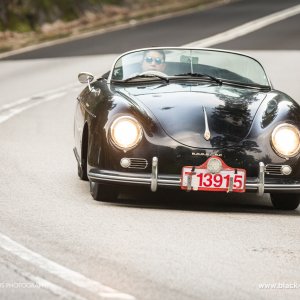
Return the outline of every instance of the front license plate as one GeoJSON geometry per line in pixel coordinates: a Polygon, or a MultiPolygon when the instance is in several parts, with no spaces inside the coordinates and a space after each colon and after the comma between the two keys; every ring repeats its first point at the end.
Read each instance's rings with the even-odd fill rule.
{"type": "Polygon", "coordinates": [[[194,167],[190,166],[186,166],[182,168],[181,184],[181,189],[186,190],[192,190],[196,191],[200,190],[205,191],[214,191],[237,192],[245,192],[246,172],[244,169],[236,169],[229,167],[220,159],[222,163],[222,170],[217,173],[210,173],[207,167],[207,162],[200,166],[194,167]]]}

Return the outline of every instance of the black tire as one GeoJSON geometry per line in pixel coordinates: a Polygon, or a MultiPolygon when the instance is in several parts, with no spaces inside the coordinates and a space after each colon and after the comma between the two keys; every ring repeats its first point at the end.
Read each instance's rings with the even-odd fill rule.
{"type": "Polygon", "coordinates": [[[98,201],[109,202],[115,201],[117,199],[119,192],[118,194],[118,189],[114,186],[107,185],[105,184],[101,184],[93,182],[90,181],[90,192],[94,200],[98,201]]]}
{"type": "Polygon", "coordinates": [[[282,194],[278,193],[280,194],[271,194],[271,200],[274,207],[274,208],[282,210],[294,210],[299,206],[300,200],[300,196],[297,194],[282,194]]]}
{"type": "Polygon", "coordinates": [[[88,127],[87,124],[84,128],[82,138],[81,160],[81,162],[79,165],[78,163],[78,175],[81,180],[88,181],[87,170],[88,152],[88,127]]]}
{"type": "Polygon", "coordinates": [[[78,163],[78,175],[80,179],[84,181],[88,181],[87,173],[87,169],[86,164],[83,165],[83,169],[78,163]]]}

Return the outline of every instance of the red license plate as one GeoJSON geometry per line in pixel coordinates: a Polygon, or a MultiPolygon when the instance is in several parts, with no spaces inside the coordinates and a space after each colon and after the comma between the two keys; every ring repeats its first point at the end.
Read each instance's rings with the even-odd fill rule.
{"type": "Polygon", "coordinates": [[[237,192],[245,192],[246,172],[244,169],[237,169],[229,167],[219,158],[218,158],[222,163],[222,169],[217,173],[211,173],[207,168],[207,163],[209,159],[203,165],[194,167],[190,166],[186,166],[182,168],[181,185],[181,189],[185,190],[204,191],[214,191],[237,192]]]}

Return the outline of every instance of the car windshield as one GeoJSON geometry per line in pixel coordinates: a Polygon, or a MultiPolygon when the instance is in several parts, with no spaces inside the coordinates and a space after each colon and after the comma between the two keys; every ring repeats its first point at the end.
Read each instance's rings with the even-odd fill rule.
{"type": "Polygon", "coordinates": [[[258,61],[252,58],[241,54],[211,49],[195,49],[173,48],[151,48],[126,53],[117,60],[112,69],[111,78],[112,81],[136,81],[161,80],[164,76],[168,78],[181,78],[190,77],[194,79],[207,79],[211,77],[219,79],[223,82],[232,82],[240,84],[249,85],[270,86],[264,70],[258,61]]]}

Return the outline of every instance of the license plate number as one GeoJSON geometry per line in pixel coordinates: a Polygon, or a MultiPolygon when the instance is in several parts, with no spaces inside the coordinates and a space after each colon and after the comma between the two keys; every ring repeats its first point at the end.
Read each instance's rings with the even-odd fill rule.
{"type": "Polygon", "coordinates": [[[207,168],[207,162],[200,166],[195,167],[189,166],[182,167],[181,185],[181,189],[185,190],[204,191],[214,191],[237,192],[245,192],[246,178],[246,171],[243,169],[236,169],[229,167],[220,159],[223,167],[221,171],[217,173],[210,173],[207,168]]]}
{"type": "Polygon", "coordinates": [[[209,173],[206,169],[195,169],[192,175],[191,174],[192,168],[188,167],[184,167],[183,170],[182,183],[181,185],[183,189],[188,186],[188,180],[191,180],[191,189],[194,190],[220,191],[227,191],[232,183],[232,192],[245,192],[245,171],[239,170],[237,172],[229,170],[221,171],[220,173],[214,174],[209,173]]]}

